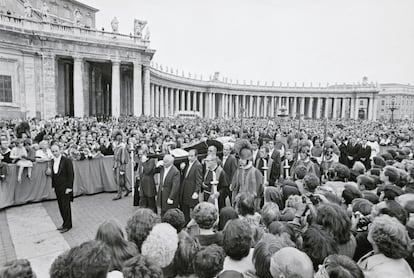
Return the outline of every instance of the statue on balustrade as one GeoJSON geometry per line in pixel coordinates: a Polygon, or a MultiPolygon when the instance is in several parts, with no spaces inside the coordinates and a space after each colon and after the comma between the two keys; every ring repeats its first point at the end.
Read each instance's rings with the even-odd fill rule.
{"type": "Polygon", "coordinates": [[[117,18],[118,17],[114,17],[112,21],[111,22],[112,31],[115,33],[118,33],[119,31],[119,22],[117,18]]]}
{"type": "Polygon", "coordinates": [[[49,8],[46,2],[43,2],[43,5],[41,11],[43,21],[47,21],[49,16],[49,8]]]}
{"type": "Polygon", "coordinates": [[[32,15],[33,11],[31,3],[30,4],[29,0],[25,0],[24,5],[24,13],[26,18],[32,18],[32,15]]]}
{"type": "Polygon", "coordinates": [[[147,23],[147,21],[136,19],[134,21],[134,36],[141,37],[142,37],[142,32],[145,27],[147,23]]]}
{"type": "Polygon", "coordinates": [[[146,29],[146,31],[144,39],[145,41],[149,41],[150,39],[150,31],[148,26],[146,29]]]}
{"type": "Polygon", "coordinates": [[[75,24],[76,26],[80,26],[81,25],[82,17],[81,13],[80,13],[79,9],[75,9],[74,14],[74,18],[75,24]]]}

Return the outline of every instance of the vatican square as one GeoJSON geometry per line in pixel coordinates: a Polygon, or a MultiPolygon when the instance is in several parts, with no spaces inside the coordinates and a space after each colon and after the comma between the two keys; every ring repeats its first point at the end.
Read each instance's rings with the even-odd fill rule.
{"type": "Polygon", "coordinates": [[[313,278],[414,277],[414,84],[414,26],[412,18],[414,2],[410,0],[314,0],[213,0],[209,1],[163,0],[0,0],[0,278],[174,278],[254,277],[259,278],[313,278]]]}

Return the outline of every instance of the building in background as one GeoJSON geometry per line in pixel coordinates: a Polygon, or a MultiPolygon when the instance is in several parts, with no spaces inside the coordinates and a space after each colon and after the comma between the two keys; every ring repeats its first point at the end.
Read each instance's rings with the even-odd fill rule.
{"type": "Polygon", "coordinates": [[[390,83],[388,84],[381,84],[380,91],[378,95],[378,105],[377,118],[380,120],[391,120],[392,118],[396,120],[407,119],[414,119],[414,86],[410,85],[398,84],[390,83]]]}
{"type": "Polygon", "coordinates": [[[131,33],[127,35],[118,33],[118,19],[112,19],[110,32],[95,29],[95,15],[98,10],[74,0],[0,0],[0,118],[49,118],[58,115],[66,115],[80,117],[92,115],[113,116],[136,114],[141,114],[144,104],[140,102],[143,94],[149,95],[149,65],[155,51],[149,48],[149,33],[144,20],[134,20],[131,24],[131,33]]]}
{"type": "Polygon", "coordinates": [[[89,116],[118,117],[124,115],[167,117],[172,117],[178,113],[194,112],[204,118],[271,117],[276,117],[282,109],[287,116],[314,119],[326,118],[333,119],[360,119],[377,120],[379,85],[370,83],[364,78],[362,83],[338,85],[272,84],[230,80],[226,78],[220,78],[219,73],[207,79],[200,76],[179,74],[177,70],[151,63],[155,50],[149,48],[149,31],[146,21],[136,19],[131,23],[131,34],[119,34],[118,29],[118,20],[115,16],[111,23],[111,30],[97,30],[95,26],[95,15],[98,10],[74,0],[0,0],[0,118],[49,118],[59,115],[82,117],[89,116]]]}

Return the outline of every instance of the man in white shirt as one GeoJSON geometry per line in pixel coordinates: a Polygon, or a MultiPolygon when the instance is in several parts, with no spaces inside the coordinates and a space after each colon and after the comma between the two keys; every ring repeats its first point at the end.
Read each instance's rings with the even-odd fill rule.
{"type": "Polygon", "coordinates": [[[201,163],[198,161],[197,156],[198,153],[196,149],[191,149],[193,150],[189,150],[188,157],[189,162],[187,166],[183,169],[183,177],[180,192],[180,207],[184,214],[186,222],[187,224],[190,220],[190,213],[191,209],[195,207],[199,200],[199,194],[202,186],[203,180],[203,169],[201,163]]]}
{"type": "Polygon", "coordinates": [[[51,148],[54,158],[52,162],[52,186],[55,190],[59,207],[60,212],[63,220],[63,225],[57,229],[62,233],[69,231],[72,227],[71,208],[70,202],[73,201],[73,186],[74,174],[72,162],[71,160],[63,156],[62,155],[58,146],[54,144],[51,148]]]}
{"type": "Polygon", "coordinates": [[[163,163],[163,167],[159,167],[157,169],[160,173],[160,183],[158,193],[158,203],[161,209],[161,216],[169,209],[174,208],[178,208],[179,203],[180,185],[180,173],[178,169],[173,165],[174,161],[173,156],[168,154],[164,156],[163,163]]]}

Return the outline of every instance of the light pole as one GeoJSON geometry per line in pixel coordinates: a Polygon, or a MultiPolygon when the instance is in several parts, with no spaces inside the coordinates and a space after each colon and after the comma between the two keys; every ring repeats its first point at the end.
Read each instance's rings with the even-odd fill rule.
{"type": "Polygon", "coordinates": [[[239,134],[240,138],[242,138],[244,127],[244,123],[243,119],[245,110],[245,108],[241,106],[240,109],[240,113],[239,111],[241,123],[240,136],[239,134]]]}
{"type": "Polygon", "coordinates": [[[397,105],[395,103],[395,97],[392,97],[391,105],[387,108],[391,111],[391,125],[394,126],[394,111],[399,109],[397,105]]]}

